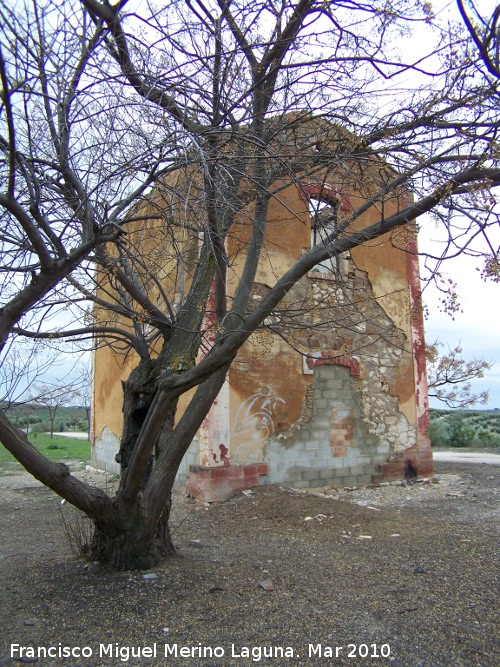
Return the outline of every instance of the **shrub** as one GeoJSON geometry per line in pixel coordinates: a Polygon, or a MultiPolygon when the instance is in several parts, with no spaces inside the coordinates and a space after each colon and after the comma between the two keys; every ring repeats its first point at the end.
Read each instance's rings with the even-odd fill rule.
{"type": "Polygon", "coordinates": [[[475,430],[468,424],[464,415],[459,412],[454,412],[449,415],[448,420],[449,445],[453,447],[468,447],[472,445],[475,437],[475,430]]]}
{"type": "Polygon", "coordinates": [[[449,446],[449,438],[448,429],[445,421],[441,419],[437,419],[439,420],[432,421],[429,427],[429,438],[430,438],[432,447],[445,447],[449,446]]]}
{"type": "Polygon", "coordinates": [[[476,434],[475,439],[478,445],[484,448],[491,446],[494,438],[490,431],[485,429],[480,429],[476,434]]]}
{"type": "Polygon", "coordinates": [[[34,424],[33,425],[31,429],[32,433],[42,433],[50,431],[50,424],[47,422],[42,421],[34,424]]]}

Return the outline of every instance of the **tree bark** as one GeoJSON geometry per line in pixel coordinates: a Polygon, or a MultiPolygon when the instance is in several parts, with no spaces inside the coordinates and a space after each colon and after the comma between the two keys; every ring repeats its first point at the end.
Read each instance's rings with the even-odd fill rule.
{"type": "Polygon", "coordinates": [[[175,553],[175,548],[171,538],[169,523],[171,504],[171,498],[169,494],[164,510],[155,526],[151,527],[150,523],[145,518],[142,503],[139,501],[132,505],[116,501],[116,511],[114,520],[103,526],[96,524],[89,557],[114,570],[122,570],[150,569],[175,553]]]}

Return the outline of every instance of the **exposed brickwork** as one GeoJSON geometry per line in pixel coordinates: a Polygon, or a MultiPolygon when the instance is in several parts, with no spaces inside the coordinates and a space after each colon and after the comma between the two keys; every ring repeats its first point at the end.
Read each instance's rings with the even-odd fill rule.
{"type": "Polygon", "coordinates": [[[292,429],[288,438],[283,433],[268,441],[264,449],[265,460],[269,467],[266,483],[279,483],[298,488],[305,488],[329,485],[337,487],[371,483],[373,474],[379,470],[379,464],[387,460],[386,450],[379,451],[380,440],[358,416],[361,402],[360,380],[353,377],[349,367],[328,364],[320,365],[314,371],[314,380],[311,386],[314,392],[313,415],[309,422],[296,429],[292,429]]]}
{"type": "Polygon", "coordinates": [[[302,180],[300,184],[300,193],[302,198],[307,201],[311,198],[316,198],[328,202],[333,205],[340,203],[340,207],[342,211],[347,211],[351,210],[350,198],[348,194],[342,192],[323,181],[306,180],[302,180]]]}
{"type": "Polygon", "coordinates": [[[352,416],[348,416],[341,418],[339,418],[337,409],[333,408],[330,424],[329,442],[332,448],[334,458],[347,456],[348,448],[354,444],[353,436],[354,426],[354,421],[352,416]]]}
{"type": "Polygon", "coordinates": [[[428,432],[430,422],[426,365],[426,356],[422,298],[419,269],[418,241],[416,227],[413,226],[408,232],[408,246],[409,252],[406,253],[408,283],[412,309],[411,325],[412,329],[414,370],[415,376],[415,393],[417,412],[417,443],[416,460],[419,476],[431,476],[433,472],[433,464],[429,437],[428,432]]]}
{"type": "MultiPolygon", "coordinates": [[[[283,334],[276,335],[268,328],[253,334],[243,346],[180,469],[177,485],[183,482],[189,464],[204,464],[190,469],[187,489],[193,496],[218,501],[259,483],[278,483],[301,487],[369,484],[374,476],[382,480],[404,478],[406,460],[420,477],[432,475],[432,457],[427,433],[428,419],[423,336],[415,230],[404,230],[352,249],[315,269],[292,286],[279,307],[286,316],[277,318],[283,334]],[[269,466],[267,474],[255,470],[254,463],[264,461],[269,466]],[[292,343],[293,349],[283,342],[282,335],[292,343]]],[[[301,183],[280,190],[280,197],[270,200],[262,260],[249,296],[258,305],[275,283],[311,246],[311,232],[319,218],[310,212],[310,199],[322,201],[337,209],[339,217],[361,204],[367,195],[380,189],[378,168],[357,173],[347,162],[301,183]]],[[[120,380],[125,378],[124,365],[119,374],[103,350],[99,350],[98,372],[95,427],[105,435],[104,426],[119,422],[120,380]]],[[[228,298],[232,299],[252,234],[245,211],[236,220],[235,234],[228,235],[226,250],[233,269],[228,285],[228,298]]],[[[214,345],[217,326],[214,316],[214,291],[209,296],[204,324],[204,351],[214,345]]],[[[387,216],[407,205],[408,195],[403,192],[383,204],[387,216]]],[[[356,224],[372,224],[380,219],[378,207],[368,207],[356,224]]],[[[98,444],[104,452],[103,462],[114,456],[115,441],[104,436],[98,444]]],[[[172,302],[181,286],[172,284],[172,302]]],[[[321,134],[329,134],[329,126],[321,127],[321,134]]]]}
{"type": "Polygon", "coordinates": [[[405,473],[404,460],[400,459],[395,461],[384,463],[380,465],[380,472],[373,475],[373,482],[377,483],[385,481],[393,481],[403,479],[405,478],[405,473]]]}
{"type": "Polygon", "coordinates": [[[433,463],[432,454],[428,453],[427,456],[421,455],[417,462],[417,469],[419,477],[431,477],[434,473],[434,468],[433,463]]]}

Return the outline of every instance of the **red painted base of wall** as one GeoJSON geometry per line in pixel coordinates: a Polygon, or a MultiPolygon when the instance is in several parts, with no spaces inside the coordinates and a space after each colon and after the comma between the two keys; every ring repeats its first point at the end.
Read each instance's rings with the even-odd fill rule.
{"type": "Polygon", "coordinates": [[[418,477],[430,477],[434,475],[434,470],[432,456],[431,454],[430,457],[427,459],[420,458],[418,466],[418,477]]]}
{"type": "MultiPolygon", "coordinates": [[[[400,459],[395,461],[382,464],[380,464],[380,472],[373,475],[373,482],[378,483],[386,481],[404,480],[406,476],[405,465],[405,459],[400,459]]],[[[417,465],[412,457],[407,457],[416,471],[418,478],[429,477],[433,476],[434,473],[432,455],[430,452],[428,458],[419,457],[417,465]]]]}
{"type": "Polygon", "coordinates": [[[185,491],[188,496],[208,502],[225,501],[240,492],[259,485],[259,476],[268,474],[267,464],[259,463],[240,466],[223,466],[211,467],[199,465],[191,465],[189,474],[186,481],[185,491]]]}
{"type": "Polygon", "coordinates": [[[398,460],[390,463],[380,464],[380,472],[373,475],[373,482],[377,483],[385,481],[390,481],[401,480],[405,478],[404,461],[402,460],[398,460]]]}
{"type": "MultiPolygon", "coordinates": [[[[192,465],[183,491],[190,497],[208,502],[218,502],[225,501],[244,490],[259,486],[259,476],[268,474],[268,465],[263,463],[238,466],[223,466],[211,467],[199,465],[192,465]]],[[[394,461],[385,463],[380,465],[380,472],[373,474],[373,482],[378,483],[386,481],[404,480],[406,475],[404,458],[394,461]]],[[[412,463],[419,478],[433,476],[433,464],[431,453],[428,459],[420,458],[416,466],[413,457],[407,457],[412,463]]]]}

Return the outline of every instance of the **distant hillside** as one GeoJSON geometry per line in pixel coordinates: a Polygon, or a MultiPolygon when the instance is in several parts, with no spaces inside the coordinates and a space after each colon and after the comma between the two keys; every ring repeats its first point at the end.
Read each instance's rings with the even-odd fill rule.
{"type": "Polygon", "coordinates": [[[480,448],[493,447],[500,447],[500,410],[452,410],[430,409],[431,424],[428,432],[433,447],[476,447],[480,448]]]}
{"type": "MultiPolygon", "coordinates": [[[[44,407],[40,407],[28,404],[20,404],[18,405],[11,405],[8,409],[7,413],[13,425],[23,429],[41,433],[50,431],[50,422],[48,409],[44,407]]],[[[85,407],[72,406],[57,408],[54,425],[55,432],[69,432],[73,431],[87,432],[89,427],[88,420],[87,411],[85,407]]]]}

